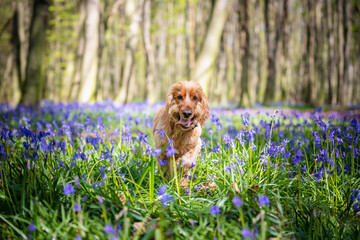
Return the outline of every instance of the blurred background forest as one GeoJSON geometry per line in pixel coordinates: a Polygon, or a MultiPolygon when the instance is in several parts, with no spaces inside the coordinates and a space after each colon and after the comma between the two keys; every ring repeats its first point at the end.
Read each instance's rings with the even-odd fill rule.
{"type": "Polygon", "coordinates": [[[244,108],[259,103],[268,105],[273,103],[343,106],[354,106],[360,102],[360,1],[356,0],[182,0],[175,1],[155,0],[1,0],[0,8],[0,102],[16,103],[37,103],[42,99],[54,101],[77,101],[82,102],[112,100],[122,103],[143,101],[147,99],[151,103],[163,99],[169,86],[176,81],[190,79],[198,81],[202,84],[211,102],[219,104],[233,103],[244,108]]]}

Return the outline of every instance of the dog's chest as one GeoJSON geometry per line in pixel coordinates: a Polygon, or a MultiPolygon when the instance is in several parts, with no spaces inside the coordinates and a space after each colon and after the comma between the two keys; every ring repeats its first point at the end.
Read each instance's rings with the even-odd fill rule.
{"type": "Polygon", "coordinates": [[[197,131],[194,130],[194,131],[189,132],[189,134],[185,134],[174,136],[173,140],[174,142],[174,147],[177,151],[178,155],[180,155],[180,156],[187,152],[196,147],[199,141],[200,135],[201,132],[197,131]]]}

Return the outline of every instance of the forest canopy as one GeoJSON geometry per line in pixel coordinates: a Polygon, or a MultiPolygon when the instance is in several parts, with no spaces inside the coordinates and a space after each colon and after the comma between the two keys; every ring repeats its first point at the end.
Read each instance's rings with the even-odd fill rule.
{"type": "Polygon", "coordinates": [[[122,103],[146,101],[151,103],[163,99],[169,85],[180,80],[195,80],[201,83],[212,103],[224,104],[230,102],[243,107],[252,106],[258,103],[267,105],[277,103],[295,104],[352,106],[360,102],[360,58],[360,3],[355,0],[308,0],[304,1],[296,0],[181,0],[177,1],[141,0],[27,0],[19,1],[5,0],[0,2],[0,101],[14,104],[21,103],[25,104],[36,103],[43,99],[58,102],[85,102],[111,100],[122,103]]]}

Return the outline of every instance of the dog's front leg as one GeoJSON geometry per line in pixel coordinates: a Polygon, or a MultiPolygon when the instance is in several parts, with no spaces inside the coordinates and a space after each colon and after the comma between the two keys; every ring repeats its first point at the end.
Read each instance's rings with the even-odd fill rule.
{"type": "Polygon", "coordinates": [[[181,171],[181,175],[183,176],[187,175],[190,169],[191,168],[195,166],[197,158],[201,150],[201,147],[202,143],[200,138],[199,138],[196,145],[183,155],[182,157],[178,158],[176,162],[178,166],[180,166],[181,171]]]}

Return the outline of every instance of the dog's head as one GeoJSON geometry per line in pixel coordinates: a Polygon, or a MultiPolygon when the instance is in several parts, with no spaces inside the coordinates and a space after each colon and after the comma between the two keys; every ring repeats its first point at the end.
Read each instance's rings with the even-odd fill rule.
{"type": "Polygon", "coordinates": [[[176,123],[174,124],[184,130],[193,129],[199,122],[203,126],[205,122],[209,117],[209,107],[207,99],[204,93],[200,84],[195,82],[189,81],[181,81],[172,85],[167,95],[167,99],[166,100],[168,113],[172,122],[176,123]]]}

